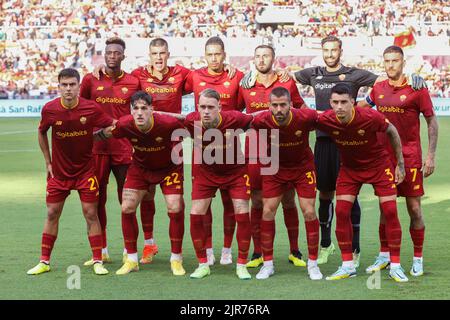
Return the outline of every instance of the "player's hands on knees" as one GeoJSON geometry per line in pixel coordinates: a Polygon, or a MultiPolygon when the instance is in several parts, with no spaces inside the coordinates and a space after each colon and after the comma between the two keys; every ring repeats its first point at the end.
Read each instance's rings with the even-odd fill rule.
{"type": "Polygon", "coordinates": [[[101,73],[105,74],[106,72],[106,66],[103,64],[101,64],[94,68],[92,75],[98,80],[100,79],[100,75],[101,73]]]}
{"type": "Polygon", "coordinates": [[[414,90],[419,90],[425,88],[427,88],[427,85],[425,79],[418,74],[414,73],[413,73],[409,76],[408,81],[408,82],[414,90]]]}
{"type": "Polygon", "coordinates": [[[47,165],[47,172],[48,178],[54,178],[54,176],[52,168],[52,164],[50,163],[48,164],[47,165]]]}
{"type": "Polygon", "coordinates": [[[276,73],[278,77],[280,82],[287,82],[290,78],[289,72],[287,70],[283,69],[278,69],[277,68],[276,73]]]}
{"type": "Polygon", "coordinates": [[[425,178],[433,174],[435,167],[435,162],[434,157],[428,156],[424,163],[422,167],[422,170],[425,178]]]}
{"type": "Polygon", "coordinates": [[[224,69],[228,74],[229,78],[231,79],[235,76],[237,68],[229,64],[224,64],[224,69]]]}
{"type": "Polygon", "coordinates": [[[396,185],[402,183],[406,175],[404,166],[401,166],[397,165],[395,169],[395,181],[396,185]]]}

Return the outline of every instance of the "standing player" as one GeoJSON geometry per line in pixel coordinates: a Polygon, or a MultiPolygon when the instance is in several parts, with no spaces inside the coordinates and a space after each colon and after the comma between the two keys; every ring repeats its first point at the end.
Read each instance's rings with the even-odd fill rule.
{"type": "MultiPolygon", "coordinates": [[[[257,70],[257,77],[253,88],[247,89],[240,87],[239,92],[239,107],[246,108],[247,115],[255,112],[269,109],[270,103],[270,93],[274,87],[285,87],[290,93],[294,108],[301,108],[306,106],[298,91],[295,82],[290,79],[286,82],[281,82],[273,69],[273,65],[275,60],[275,53],[272,47],[265,45],[261,45],[255,48],[254,62],[257,70]]],[[[251,191],[251,215],[252,235],[254,247],[254,253],[247,267],[257,267],[263,264],[260,236],[260,228],[263,211],[262,194],[262,180],[259,163],[250,163],[248,167],[250,179],[251,191]]],[[[282,200],[284,219],[288,232],[290,247],[289,261],[296,266],[306,266],[306,264],[301,258],[302,256],[298,246],[298,226],[299,224],[298,213],[295,202],[295,193],[293,189],[289,189],[285,194],[282,200]]],[[[249,157],[248,143],[246,143],[246,157],[249,157]]],[[[248,159],[251,162],[260,161],[257,159],[248,159]]]]}
{"type": "MultiPolygon", "coordinates": [[[[130,114],[130,98],[139,89],[139,83],[137,79],[129,74],[125,73],[121,68],[121,64],[125,57],[124,53],[125,49],[125,42],[119,38],[111,38],[106,41],[105,56],[104,56],[106,64],[105,73],[100,75],[100,79],[95,78],[92,74],[87,74],[82,80],[80,92],[81,97],[97,102],[107,114],[116,119],[126,115],[130,114]]],[[[95,141],[93,150],[96,173],[100,186],[99,193],[98,215],[102,230],[103,241],[102,250],[102,258],[104,262],[111,262],[107,248],[106,232],[107,218],[106,211],[107,187],[111,170],[115,177],[117,184],[117,191],[119,202],[121,204],[122,192],[128,167],[131,162],[133,150],[128,140],[124,139],[116,139],[114,138],[106,141],[95,141]]],[[[88,260],[84,265],[92,265],[94,260],[88,260]]]]}
{"type": "MultiPolygon", "coordinates": [[[[414,254],[412,267],[409,273],[413,276],[419,276],[423,274],[423,261],[422,252],[425,230],[421,207],[421,198],[424,194],[423,181],[423,176],[427,177],[434,172],[435,164],[435,155],[438,133],[438,124],[427,88],[415,92],[407,83],[403,70],[405,63],[403,51],[400,47],[391,46],[386,48],[383,54],[385,70],[388,76],[387,80],[377,83],[365,101],[360,101],[359,106],[377,106],[377,110],[384,114],[389,121],[397,128],[402,142],[402,147],[406,173],[405,179],[397,188],[398,196],[406,197],[406,203],[410,219],[410,233],[414,246],[414,254]],[[420,112],[424,115],[428,128],[428,151],[426,159],[422,164],[422,154],[420,136],[420,112]]],[[[380,253],[374,264],[365,270],[369,273],[386,268],[390,264],[389,253],[386,238],[386,226],[384,216],[380,215],[379,233],[381,245],[380,253]]],[[[390,149],[390,155],[394,165],[396,160],[394,152],[390,149]]]]}
{"type": "Polygon", "coordinates": [[[264,265],[256,276],[257,279],[266,279],[274,274],[273,257],[273,243],[275,235],[275,215],[284,193],[293,186],[297,191],[300,207],[304,215],[309,255],[308,264],[308,274],[312,280],[319,280],[323,278],[317,263],[319,240],[319,223],[315,211],[316,192],[315,171],[312,151],[309,146],[309,132],[314,129],[317,117],[317,112],[308,108],[300,109],[293,109],[289,91],[282,87],[275,87],[270,94],[270,112],[264,112],[253,120],[252,126],[256,129],[270,129],[279,133],[279,141],[277,147],[279,158],[279,170],[275,175],[263,175],[263,215],[261,223],[261,239],[264,261],[264,265]]]}
{"type": "Polygon", "coordinates": [[[400,138],[394,126],[380,113],[373,109],[354,107],[354,101],[351,88],[345,84],[338,84],[332,88],[330,103],[333,109],[320,114],[317,121],[317,128],[325,132],[332,137],[339,149],[341,158],[341,167],[337,178],[336,235],[341,252],[343,262],[341,267],[332,275],[325,279],[330,280],[337,280],[356,276],[356,269],[353,261],[352,244],[351,209],[360,189],[363,184],[372,184],[379,201],[381,210],[386,218],[386,231],[390,255],[392,260],[390,273],[390,277],[399,282],[409,281],[400,264],[401,228],[397,213],[396,197],[397,193],[396,184],[400,184],[403,180],[405,175],[404,163],[400,138]],[[394,168],[390,161],[386,146],[378,137],[386,133],[394,150],[398,165],[394,168]]]}
{"type": "MultiPolygon", "coordinates": [[[[238,110],[238,97],[239,83],[243,76],[243,73],[237,70],[235,75],[231,76],[230,73],[226,72],[224,62],[226,58],[225,47],[223,41],[218,37],[210,37],[205,44],[205,59],[207,63],[207,67],[202,68],[192,71],[189,75],[186,82],[185,89],[185,93],[194,92],[195,106],[199,105],[198,104],[200,93],[207,88],[215,89],[220,95],[220,103],[222,111],[234,110],[238,110]]],[[[224,242],[221,255],[220,264],[232,264],[232,259],[231,247],[236,223],[234,217],[234,206],[228,193],[225,189],[221,189],[221,195],[224,208],[223,218],[224,224],[224,242]]],[[[208,264],[213,265],[215,260],[212,245],[212,215],[211,208],[208,208],[207,214],[204,217],[207,236],[206,246],[207,250],[208,264]]]]}
{"type": "Polygon", "coordinates": [[[174,275],[184,275],[185,271],[182,265],[182,242],[184,234],[183,172],[183,165],[173,163],[171,155],[174,145],[171,138],[172,134],[175,130],[183,127],[182,123],[171,117],[159,114],[154,114],[151,106],[152,100],[151,96],[140,90],[131,97],[131,115],[120,118],[116,125],[101,132],[100,136],[106,137],[127,138],[134,146],[133,162],[128,170],[123,192],[122,213],[122,228],[127,254],[127,258],[123,265],[115,274],[122,275],[139,270],[137,250],[138,226],[136,216],[136,210],[145,195],[149,192],[153,198],[155,191],[155,186],[159,184],[164,195],[170,220],[169,233],[171,244],[171,269],[174,275]]]}
{"type": "MultiPolygon", "coordinates": [[[[342,46],[342,41],[334,36],[328,36],[322,39],[322,53],[325,67],[313,67],[304,69],[290,76],[302,85],[310,85],[314,89],[316,109],[323,111],[331,109],[330,102],[331,90],[337,83],[345,83],[352,89],[352,97],[356,100],[359,89],[364,86],[373,86],[375,82],[382,80],[383,78],[365,70],[345,66],[341,64],[342,46]]],[[[331,228],[333,216],[333,200],[336,187],[336,181],[339,169],[339,155],[337,147],[329,136],[324,132],[317,130],[314,152],[317,177],[317,187],[319,191],[319,217],[321,229],[321,247],[318,260],[319,264],[327,263],[329,255],[333,253],[335,249],[334,245],[331,241],[331,228]]],[[[357,198],[353,204],[351,217],[353,229],[352,247],[355,265],[359,267],[360,249],[359,240],[361,211],[357,198]]],[[[422,78],[413,75],[411,80],[413,88],[420,89],[424,87],[425,83],[422,78]]],[[[248,74],[242,81],[245,87],[251,87],[255,75],[248,74]]]]}
{"type": "Polygon", "coordinates": [[[205,89],[199,96],[198,112],[190,113],[185,120],[185,125],[194,140],[194,148],[193,153],[194,165],[198,167],[193,171],[192,184],[192,205],[190,219],[192,240],[200,266],[189,277],[197,279],[203,278],[210,274],[210,270],[206,253],[206,235],[204,225],[204,216],[217,190],[224,189],[228,191],[233,203],[237,228],[238,255],[236,273],[239,279],[247,280],[251,278],[246,266],[251,237],[251,231],[249,213],[249,200],[250,196],[249,183],[246,167],[245,160],[240,148],[239,137],[234,130],[241,129],[248,129],[253,117],[237,111],[221,111],[219,93],[212,89],[205,89]],[[209,134],[213,134],[217,138],[212,142],[206,141],[209,134]],[[228,157],[230,152],[233,156],[231,164],[228,157]],[[207,158],[208,154],[212,159],[207,158]]]}
{"type": "Polygon", "coordinates": [[[83,212],[87,225],[89,240],[93,255],[93,267],[95,274],[102,275],[109,273],[102,264],[102,232],[97,214],[98,191],[98,183],[95,174],[92,152],[93,142],[93,128],[98,127],[107,127],[113,123],[113,119],[107,115],[94,103],[78,96],[80,88],[80,75],[75,69],[63,69],[58,76],[59,88],[61,97],[49,102],[43,107],[38,136],[40,147],[43,153],[48,174],[47,181],[47,194],[46,198],[48,213],[42,237],[41,255],[39,264],[26,273],[36,275],[50,271],[50,257],[58,232],[59,221],[65,201],[71,190],[77,190],[79,194],[83,212]],[[50,155],[47,132],[50,127],[52,128],[52,154],[50,155]]]}

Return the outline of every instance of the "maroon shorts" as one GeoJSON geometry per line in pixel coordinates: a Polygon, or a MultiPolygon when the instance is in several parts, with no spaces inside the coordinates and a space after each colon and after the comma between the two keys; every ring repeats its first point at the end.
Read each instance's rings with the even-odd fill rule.
{"type": "Polygon", "coordinates": [[[372,184],[376,196],[387,196],[396,195],[397,191],[394,174],[395,174],[394,168],[390,164],[385,167],[376,168],[368,170],[364,170],[360,171],[351,169],[347,167],[341,166],[336,183],[336,195],[358,195],[363,184],[372,184]]]}
{"type": "Polygon", "coordinates": [[[423,180],[423,173],[420,168],[405,168],[406,172],[405,178],[403,182],[397,186],[397,195],[404,197],[419,197],[424,195],[423,180]]]}
{"type": "Polygon", "coordinates": [[[218,189],[223,190],[228,190],[231,199],[239,199],[250,200],[250,180],[246,166],[243,166],[241,170],[229,175],[217,175],[210,172],[206,172],[204,169],[198,168],[195,170],[195,174],[192,178],[192,200],[208,199],[214,197],[218,189]]]}
{"type": "Polygon", "coordinates": [[[259,164],[252,164],[248,163],[247,166],[248,174],[250,178],[250,186],[251,190],[262,190],[263,188],[263,179],[261,173],[261,165],[259,164]]]}
{"type": "Polygon", "coordinates": [[[95,175],[92,170],[75,179],[63,180],[54,177],[47,180],[46,199],[46,203],[57,203],[65,200],[72,190],[77,190],[79,194],[80,199],[82,202],[93,203],[98,201],[99,191],[99,186],[98,181],[95,175]]]}
{"type": "Polygon", "coordinates": [[[312,163],[301,168],[279,168],[278,172],[274,175],[266,175],[262,176],[263,182],[263,198],[272,198],[280,196],[290,189],[295,188],[299,197],[306,198],[316,198],[316,180],[314,164],[312,163]]]}
{"type": "Polygon", "coordinates": [[[183,194],[183,186],[184,176],[183,165],[175,166],[168,169],[154,171],[156,170],[149,170],[132,164],[128,170],[124,188],[139,190],[148,190],[153,185],[159,184],[163,194],[183,194]]]}
{"type": "Polygon", "coordinates": [[[101,154],[94,154],[94,158],[95,172],[100,184],[108,184],[109,180],[109,177],[112,167],[117,166],[126,165],[130,165],[132,160],[132,155],[130,154],[111,155],[101,154]]]}

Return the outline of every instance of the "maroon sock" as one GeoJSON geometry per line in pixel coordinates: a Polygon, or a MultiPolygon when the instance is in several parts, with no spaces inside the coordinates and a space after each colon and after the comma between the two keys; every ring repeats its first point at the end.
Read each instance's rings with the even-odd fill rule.
{"type": "Polygon", "coordinates": [[[190,214],[190,228],[191,236],[196,254],[199,263],[207,263],[206,249],[205,244],[205,229],[203,223],[205,218],[201,215],[190,214]]]}
{"type": "Polygon", "coordinates": [[[261,247],[264,261],[268,261],[273,260],[273,246],[275,234],[275,220],[267,221],[265,220],[261,220],[261,247]]]}
{"type": "Polygon", "coordinates": [[[205,248],[212,248],[212,216],[211,205],[210,205],[205,215],[203,215],[203,223],[205,230],[205,248]]]}
{"type": "Polygon", "coordinates": [[[380,247],[380,252],[389,252],[389,248],[387,239],[386,234],[386,225],[381,223],[380,222],[379,229],[380,247]]]}
{"type": "Polygon", "coordinates": [[[40,260],[43,261],[50,261],[50,258],[52,250],[54,246],[54,244],[58,236],[45,233],[42,234],[41,249],[41,255],[40,260]]]}
{"type": "Polygon", "coordinates": [[[235,219],[237,223],[237,231],[236,235],[238,244],[238,258],[237,263],[241,264],[245,264],[247,263],[249,247],[250,247],[251,235],[251,228],[249,214],[247,213],[241,213],[236,215],[235,219]]]}
{"type": "Polygon", "coordinates": [[[298,244],[299,230],[299,224],[298,211],[296,207],[292,207],[294,208],[283,208],[284,217],[284,221],[287,229],[290,246],[290,251],[292,252],[296,251],[295,252],[299,250],[298,244]]]}
{"type": "Polygon", "coordinates": [[[122,230],[126,249],[128,254],[137,253],[137,242],[139,230],[135,212],[128,214],[122,213],[122,230]]]}
{"type": "Polygon", "coordinates": [[[155,203],[153,199],[151,200],[143,200],[140,205],[140,211],[141,217],[142,227],[144,234],[144,239],[148,240],[153,238],[153,227],[155,211],[155,203]]]}
{"type": "Polygon", "coordinates": [[[262,215],[263,209],[251,208],[251,212],[250,219],[251,224],[252,236],[254,248],[254,253],[256,254],[260,254],[262,253],[261,244],[261,225],[262,215]]]}
{"type": "Polygon", "coordinates": [[[177,213],[171,212],[167,213],[170,219],[169,226],[169,235],[171,243],[171,252],[177,254],[182,254],[182,244],[184,233],[184,210],[177,213]]]}
{"type": "Polygon", "coordinates": [[[317,260],[318,255],[319,237],[319,222],[317,218],[315,220],[309,221],[305,221],[307,240],[309,259],[312,260],[317,260]]]}
{"type": "Polygon", "coordinates": [[[98,217],[100,225],[102,232],[102,247],[105,248],[107,247],[107,238],[106,234],[107,218],[106,210],[107,192],[107,184],[105,183],[100,186],[99,191],[99,197],[97,213],[98,213],[98,217]]]}
{"type": "Polygon", "coordinates": [[[423,229],[416,229],[410,228],[410,232],[411,238],[413,242],[414,248],[414,257],[420,258],[423,254],[423,247],[425,232],[425,227],[421,228],[423,229]]]}
{"type": "Polygon", "coordinates": [[[337,200],[336,203],[335,214],[336,212],[336,236],[341,251],[342,261],[353,261],[352,248],[352,243],[353,233],[351,219],[351,210],[353,203],[343,200],[337,200]]]}
{"type": "Polygon", "coordinates": [[[102,235],[100,234],[98,235],[93,235],[88,237],[93,256],[93,260],[96,261],[102,261],[102,235]]]}
{"type": "Polygon", "coordinates": [[[390,259],[392,263],[400,263],[400,257],[401,239],[402,235],[401,226],[398,218],[396,200],[386,201],[381,204],[383,214],[386,220],[386,234],[388,242],[390,254],[390,259]]]}

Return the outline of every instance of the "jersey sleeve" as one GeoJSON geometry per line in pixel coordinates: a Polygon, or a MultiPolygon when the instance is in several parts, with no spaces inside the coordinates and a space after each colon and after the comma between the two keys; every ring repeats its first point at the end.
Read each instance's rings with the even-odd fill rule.
{"type": "Polygon", "coordinates": [[[302,98],[299,93],[297,85],[296,86],[295,81],[292,80],[291,82],[290,89],[291,97],[294,109],[295,108],[301,108],[302,105],[306,103],[304,101],[302,98]]]}
{"type": "Polygon", "coordinates": [[[373,87],[378,77],[378,76],[371,72],[366,70],[360,69],[355,69],[355,82],[359,87],[370,86],[368,87],[373,87]]]}
{"type": "Polygon", "coordinates": [[[250,127],[253,120],[253,116],[242,113],[238,111],[233,111],[236,116],[239,120],[239,124],[238,128],[241,128],[245,130],[249,128],[250,127]]]}
{"type": "Polygon", "coordinates": [[[418,92],[419,96],[418,102],[419,104],[419,109],[422,114],[426,117],[430,117],[435,115],[431,98],[429,94],[429,92],[427,88],[423,88],[418,92]]]}
{"type": "Polygon", "coordinates": [[[255,129],[256,130],[261,129],[266,127],[263,125],[265,116],[265,113],[261,113],[263,114],[259,114],[255,117],[253,119],[251,123],[251,128],[255,129]]]}
{"type": "Polygon", "coordinates": [[[126,136],[124,128],[126,125],[126,120],[128,117],[129,116],[124,116],[120,118],[113,127],[111,131],[113,137],[118,138],[122,138],[126,136]]]}
{"type": "Polygon", "coordinates": [[[315,129],[317,123],[318,115],[319,115],[316,110],[312,109],[302,109],[306,116],[305,123],[306,123],[309,130],[311,131],[315,129]]]}
{"type": "Polygon", "coordinates": [[[46,133],[51,126],[52,124],[52,120],[47,108],[44,106],[41,113],[41,119],[39,123],[38,130],[42,133],[46,133]]]}
{"type": "Polygon", "coordinates": [[[139,79],[141,74],[142,69],[143,68],[139,67],[137,68],[131,72],[131,75],[139,79]]]}
{"type": "Polygon", "coordinates": [[[378,110],[370,109],[369,109],[372,114],[372,122],[371,122],[373,125],[374,131],[379,132],[385,132],[387,129],[389,125],[389,121],[382,113],[377,111],[378,110]]]}
{"type": "Polygon", "coordinates": [[[242,111],[246,108],[244,96],[243,89],[240,85],[238,91],[237,109],[242,111]]]}
{"type": "Polygon", "coordinates": [[[193,77],[194,73],[193,71],[189,71],[186,75],[183,91],[184,94],[189,94],[193,92],[193,77]]]}
{"type": "Polygon", "coordinates": [[[91,99],[92,77],[90,74],[88,74],[83,77],[80,87],[80,96],[84,98],[89,100],[91,99]]]}
{"type": "Polygon", "coordinates": [[[314,68],[312,67],[313,68],[308,68],[301,70],[298,71],[294,73],[295,78],[300,84],[305,85],[311,85],[311,79],[313,72],[314,68]]]}
{"type": "Polygon", "coordinates": [[[102,110],[98,105],[94,105],[95,107],[94,125],[95,127],[104,128],[109,126],[112,125],[113,121],[113,118],[111,117],[102,110]]]}
{"type": "Polygon", "coordinates": [[[188,130],[191,136],[193,135],[194,129],[194,123],[196,120],[196,116],[197,112],[190,112],[186,117],[183,122],[184,127],[188,130]]]}
{"type": "Polygon", "coordinates": [[[333,124],[329,115],[332,110],[328,110],[321,114],[318,114],[315,127],[320,130],[328,134],[331,134],[331,132],[333,129],[333,124]]]}

